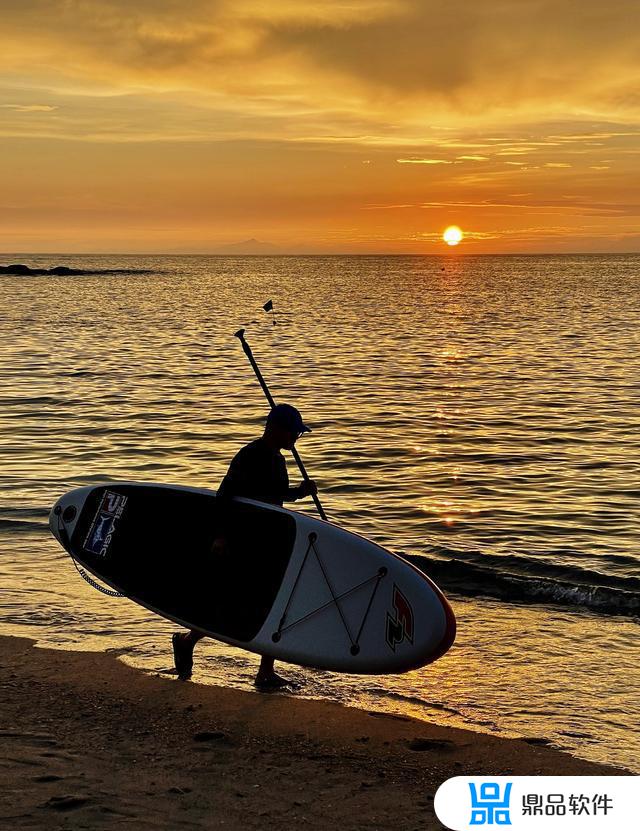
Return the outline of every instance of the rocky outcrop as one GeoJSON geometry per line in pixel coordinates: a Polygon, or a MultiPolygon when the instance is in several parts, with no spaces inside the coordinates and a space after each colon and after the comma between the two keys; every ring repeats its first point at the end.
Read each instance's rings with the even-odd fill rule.
{"type": "Polygon", "coordinates": [[[84,275],[111,274],[141,274],[152,273],[146,270],[134,269],[77,269],[64,266],[57,266],[50,269],[32,268],[23,264],[13,264],[6,266],[0,266],[0,274],[7,274],[17,276],[42,276],[46,275],[57,276],[84,275]]]}

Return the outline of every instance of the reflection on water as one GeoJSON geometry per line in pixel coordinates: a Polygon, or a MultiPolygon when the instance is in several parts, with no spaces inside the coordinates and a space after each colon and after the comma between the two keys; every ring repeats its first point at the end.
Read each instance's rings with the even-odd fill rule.
{"type": "MultiPolygon", "coordinates": [[[[126,659],[157,669],[168,662],[168,624],[125,601],[108,600],[85,586],[44,529],[48,508],[64,490],[110,478],[216,486],[238,446],[259,434],[265,403],[233,331],[253,319],[247,337],[277,399],[293,401],[315,429],[299,443],[301,454],[319,485],[330,518],[408,556],[456,593],[460,635],[452,654],[432,667],[397,678],[360,679],[292,669],[305,680],[304,692],[514,733],[551,736],[586,756],[637,767],[640,691],[635,642],[640,603],[637,377],[640,369],[637,257],[416,258],[63,258],[68,264],[151,269],[150,275],[0,278],[4,303],[0,308],[2,499],[0,507],[1,631],[36,635],[48,644],[132,648],[126,659]],[[270,296],[276,305],[277,327],[260,309],[270,296]]],[[[245,685],[252,678],[253,657],[211,642],[202,647],[201,678],[245,685]]],[[[39,256],[30,265],[58,263],[39,256]]]]}

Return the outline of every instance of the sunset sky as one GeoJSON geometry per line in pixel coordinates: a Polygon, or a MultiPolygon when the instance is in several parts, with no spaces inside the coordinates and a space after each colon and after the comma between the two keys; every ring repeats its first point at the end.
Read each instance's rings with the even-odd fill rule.
{"type": "Polygon", "coordinates": [[[204,252],[249,238],[265,240],[284,252],[445,253],[442,231],[453,223],[464,230],[459,253],[640,251],[640,2],[634,0],[300,0],[3,0],[0,59],[0,252],[204,252]]]}

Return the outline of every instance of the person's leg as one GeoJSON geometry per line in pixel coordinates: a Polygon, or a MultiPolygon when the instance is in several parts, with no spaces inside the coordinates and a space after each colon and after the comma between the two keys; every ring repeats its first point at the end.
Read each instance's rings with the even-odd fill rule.
{"type": "Polygon", "coordinates": [[[274,659],[263,655],[258,672],[255,679],[255,685],[260,689],[277,689],[291,684],[288,680],[278,675],[274,669],[274,659]]]}
{"type": "Polygon", "coordinates": [[[206,636],[197,630],[190,630],[192,631],[175,633],[172,637],[172,642],[175,666],[178,676],[182,680],[187,680],[192,676],[193,662],[193,651],[196,643],[206,636]]]}

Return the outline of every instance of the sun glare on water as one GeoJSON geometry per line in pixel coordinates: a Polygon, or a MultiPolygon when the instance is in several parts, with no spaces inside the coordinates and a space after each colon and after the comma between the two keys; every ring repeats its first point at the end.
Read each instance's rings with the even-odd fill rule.
{"type": "Polygon", "coordinates": [[[450,246],[454,246],[459,244],[463,238],[463,234],[461,230],[458,226],[450,226],[443,232],[443,240],[450,246]]]}

